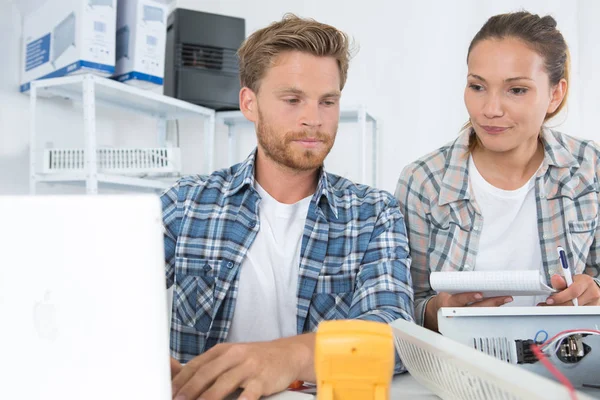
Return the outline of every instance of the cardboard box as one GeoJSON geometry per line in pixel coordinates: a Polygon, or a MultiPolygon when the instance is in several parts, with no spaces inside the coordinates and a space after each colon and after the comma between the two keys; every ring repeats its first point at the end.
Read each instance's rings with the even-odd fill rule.
{"type": "Polygon", "coordinates": [[[116,55],[116,65],[114,79],[129,84],[143,88],[153,88],[163,85],[166,41],[167,6],[154,0],[119,0],[117,12],[116,55]]]}
{"type": "Polygon", "coordinates": [[[23,27],[21,82],[20,92],[28,91],[31,81],[35,80],[89,72],[108,77],[114,73],[115,61],[116,0],[47,0],[34,11],[24,16],[23,27]]]}

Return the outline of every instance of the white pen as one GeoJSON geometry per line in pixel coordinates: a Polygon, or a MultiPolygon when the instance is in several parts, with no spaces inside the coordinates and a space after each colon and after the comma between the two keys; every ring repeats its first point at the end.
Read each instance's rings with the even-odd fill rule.
{"type": "MultiPolygon", "coordinates": [[[[559,246],[557,249],[559,257],[559,260],[561,264],[563,273],[567,286],[567,288],[571,286],[573,282],[571,273],[566,255],[566,254],[563,248],[559,246]]],[[[578,301],[575,297],[572,301],[574,306],[578,306],[578,301]]]]}

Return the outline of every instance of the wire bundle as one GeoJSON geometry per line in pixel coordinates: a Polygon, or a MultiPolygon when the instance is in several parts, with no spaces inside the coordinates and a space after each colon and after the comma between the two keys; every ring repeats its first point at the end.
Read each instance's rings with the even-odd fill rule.
{"type": "Polygon", "coordinates": [[[537,333],[535,337],[535,342],[540,344],[532,344],[531,349],[540,362],[568,389],[572,400],[577,400],[576,392],[571,382],[552,364],[547,357],[557,353],[562,342],[569,337],[575,335],[600,335],[600,330],[584,329],[575,329],[562,331],[542,343],[537,341],[537,338],[540,333],[546,333],[546,340],[548,336],[547,332],[542,330],[537,333]]]}

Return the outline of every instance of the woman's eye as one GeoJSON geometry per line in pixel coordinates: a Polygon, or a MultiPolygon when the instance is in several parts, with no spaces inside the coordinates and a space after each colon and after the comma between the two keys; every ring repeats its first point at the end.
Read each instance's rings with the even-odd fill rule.
{"type": "Polygon", "coordinates": [[[510,90],[512,94],[518,95],[522,95],[526,93],[527,93],[528,89],[526,88],[511,88],[510,90]]]}

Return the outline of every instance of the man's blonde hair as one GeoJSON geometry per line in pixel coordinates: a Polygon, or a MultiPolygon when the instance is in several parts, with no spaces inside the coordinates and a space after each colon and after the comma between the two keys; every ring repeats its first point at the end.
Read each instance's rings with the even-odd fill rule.
{"type": "Polygon", "coordinates": [[[241,86],[250,88],[254,93],[258,92],[260,82],[277,57],[283,52],[292,51],[300,51],[316,56],[335,58],[339,66],[340,78],[340,91],[344,87],[351,55],[348,35],[332,26],[318,22],[312,19],[301,18],[291,14],[286,14],[283,19],[255,32],[246,39],[238,51],[241,86]]]}

